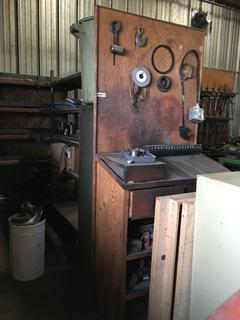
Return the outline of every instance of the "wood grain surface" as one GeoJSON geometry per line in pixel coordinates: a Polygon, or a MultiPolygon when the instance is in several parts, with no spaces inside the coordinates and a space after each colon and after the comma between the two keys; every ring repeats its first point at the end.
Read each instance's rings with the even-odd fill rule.
{"type": "Polygon", "coordinates": [[[158,197],[156,201],[155,218],[153,240],[152,262],[151,271],[150,291],[148,320],[168,320],[172,319],[177,320],[186,320],[188,315],[188,310],[190,302],[191,271],[192,263],[193,228],[194,224],[195,197],[195,193],[186,193],[177,195],[162,197],[158,197]]]}
{"type": "Polygon", "coordinates": [[[217,90],[230,90],[232,91],[234,87],[235,77],[235,72],[230,71],[226,71],[217,69],[207,68],[204,67],[202,70],[202,89],[206,89],[207,88],[210,90],[214,89],[217,90]]]}
{"type": "MultiPolygon", "coordinates": [[[[97,7],[97,57],[97,91],[105,93],[106,97],[97,97],[97,115],[96,124],[97,128],[96,151],[101,152],[117,151],[126,148],[140,146],[147,144],[157,144],[166,142],[179,143],[185,142],[179,136],[178,128],[181,124],[181,95],[179,73],[178,73],[181,60],[186,52],[193,47],[198,51],[202,60],[204,32],[187,27],[106,8],[97,7]],[[152,51],[160,44],[169,45],[174,52],[175,62],[173,70],[167,74],[172,79],[172,86],[169,91],[164,93],[159,91],[156,86],[156,82],[160,74],[155,71],[151,62],[152,51]],[[137,110],[132,106],[133,102],[129,92],[132,83],[131,76],[132,71],[138,65],[149,68],[152,78],[151,84],[147,89],[147,95],[137,110]],[[109,28],[109,22],[114,19],[119,20],[122,25],[122,30],[119,34],[119,45],[125,48],[124,56],[115,55],[115,65],[113,65],[113,56],[108,49],[113,42],[113,35],[109,28]],[[148,38],[148,44],[143,48],[135,45],[134,38],[136,30],[141,27],[145,29],[144,36],[148,38]]],[[[185,81],[185,99],[187,108],[196,103],[196,88],[195,78],[185,81]]],[[[161,49],[156,55],[156,64],[163,69],[169,64],[169,53],[161,49]]],[[[187,123],[192,133],[189,143],[196,142],[196,124],[187,123]]],[[[187,62],[196,64],[191,56],[187,62]]]]}
{"type": "Polygon", "coordinates": [[[96,253],[95,257],[96,265],[96,292],[98,309],[101,315],[104,315],[104,319],[114,320],[123,319],[125,304],[124,300],[126,287],[126,266],[127,244],[127,234],[128,192],[120,187],[117,183],[103,167],[97,164],[97,183],[96,206],[96,253]]]}

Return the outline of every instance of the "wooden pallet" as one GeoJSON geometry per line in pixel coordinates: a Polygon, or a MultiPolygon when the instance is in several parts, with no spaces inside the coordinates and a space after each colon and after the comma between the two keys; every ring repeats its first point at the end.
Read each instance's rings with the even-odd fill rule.
{"type": "Polygon", "coordinates": [[[193,232],[195,208],[195,193],[182,194],[156,198],[155,216],[152,259],[149,306],[149,313],[148,320],[186,320],[188,316],[190,301],[191,273],[192,263],[193,232]]]}

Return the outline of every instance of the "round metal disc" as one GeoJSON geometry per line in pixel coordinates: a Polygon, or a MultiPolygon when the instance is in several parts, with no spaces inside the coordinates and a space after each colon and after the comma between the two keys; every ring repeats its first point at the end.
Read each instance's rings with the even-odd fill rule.
{"type": "Polygon", "coordinates": [[[139,87],[145,87],[149,85],[151,81],[151,76],[150,72],[146,67],[142,66],[136,66],[132,72],[132,81],[139,87]]]}

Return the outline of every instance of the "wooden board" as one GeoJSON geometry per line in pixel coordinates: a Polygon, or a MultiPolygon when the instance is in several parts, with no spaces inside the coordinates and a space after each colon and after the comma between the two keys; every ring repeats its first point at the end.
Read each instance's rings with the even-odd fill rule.
{"type": "Polygon", "coordinates": [[[191,280],[192,270],[193,243],[193,237],[195,213],[195,201],[191,201],[187,203],[185,201],[182,205],[181,220],[181,230],[179,239],[178,256],[178,261],[176,275],[175,294],[173,310],[173,320],[184,320],[188,319],[190,307],[191,280]]]}
{"type": "Polygon", "coordinates": [[[97,302],[99,313],[104,315],[104,319],[111,320],[123,319],[125,303],[124,303],[126,287],[126,267],[127,245],[127,226],[128,192],[120,187],[117,183],[103,167],[97,164],[97,182],[96,205],[96,256],[95,254],[96,267],[95,271],[96,275],[96,286],[97,302]]]}
{"type": "Polygon", "coordinates": [[[149,309],[148,320],[168,320],[172,319],[179,320],[186,320],[188,310],[190,294],[190,286],[192,254],[192,238],[193,230],[195,193],[182,194],[164,197],[158,197],[156,201],[155,218],[153,240],[152,265],[151,270],[149,309]]]}
{"type": "Polygon", "coordinates": [[[59,213],[63,215],[71,224],[77,231],[78,229],[78,203],[73,201],[68,202],[64,201],[66,202],[62,202],[56,203],[53,205],[59,213]]]}
{"type": "Polygon", "coordinates": [[[154,216],[155,204],[155,200],[157,196],[163,196],[172,194],[183,193],[184,191],[184,186],[178,186],[174,187],[155,188],[132,191],[130,192],[129,215],[130,219],[141,219],[145,218],[152,217],[154,216]]]}
{"type": "Polygon", "coordinates": [[[206,89],[207,88],[211,90],[213,89],[218,90],[229,90],[233,91],[234,87],[235,77],[235,72],[216,69],[206,68],[204,67],[202,70],[202,89],[206,89]]]}
{"type": "MultiPolygon", "coordinates": [[[[96,152],[109,152],[146,144],[157,144],[166,142],[177,143],[186,143],[179,136],[179,126],[181,126],[181,95],[179,73],[180,62],[186,52],[193,47],[198,51],[202,61],[202,56],[204,40],[204,32],[195,29],[123,12],[97,6],[97,37],[96,41],[97,53],[96,57],[97,71],[97,91],[106,94],[106,97],[97,97],[97,116],[96,123],[97,131],[96,152]],[[174,68],[168,75],[172,80],[172,86],[168,92],[162,93],[156,88],[156,82],[160,74],[155,71],[151,62],[151,58],[154,48],[160,44],[167,44],[172,48],[175,58],[174,68]],[[131,85],[131,74],[136,65],[141,65],[148,68],[152,76],[151,84],[147,89],[147,96],[137,110],[132,106],[133,102],[128,91],[131,85]],[[122,23],[122,30],[119,35],[119,45],[125,48],[124,56],[115,55],[115,65],[113,65],[113,56],[108,49],[113,42],[113,35],[109,28],[109,22],[115,18],[122,23]],[[145,28],[144,37],[149,38],[146,47],[142,48],[135,45],[134,36],[138,27],[145,28]]],[[[195,78],[185,81],[185,99],[187,108],[196,103],[196,93],[195,78]]],[[[193,144],[196,140],[196,133],[197,129],[195,124],[187,123],[193,134],[188,142],[193,144]]],[[[169,61],[168,55],[163,52],[161,57],[157,56],[166,67],[169,61]]],[[[196,65],[194,59],[190,57],[188,62],[192,62],[196,65]]]]}

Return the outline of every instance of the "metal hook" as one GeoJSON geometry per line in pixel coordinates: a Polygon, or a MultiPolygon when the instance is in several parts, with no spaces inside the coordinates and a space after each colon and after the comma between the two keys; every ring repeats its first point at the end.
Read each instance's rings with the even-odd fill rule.
{"type": "Polygon", "coordinates": [[[148,39],[147,38],[143,39],[142,38],[144,31],[144,29],[142,28],[138,28],[140,29],[137,29],[135,36],[135,44],[140,47],[145,47],[147,43],[148,39]]]}

